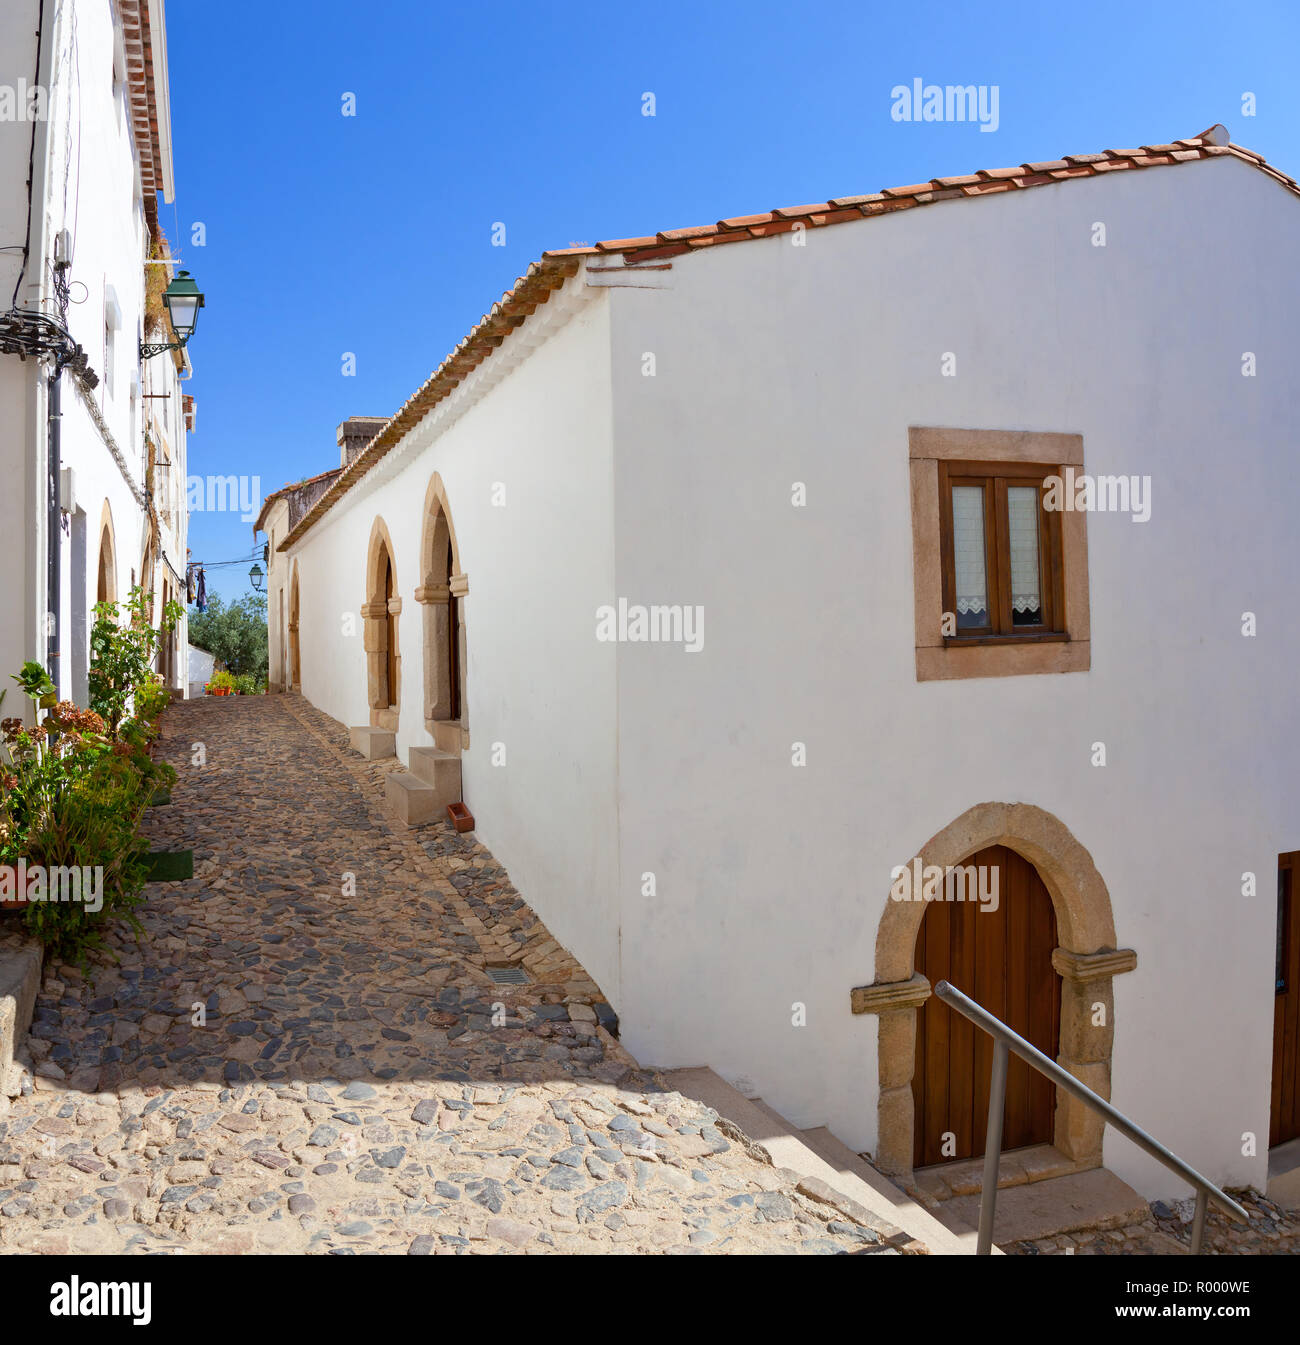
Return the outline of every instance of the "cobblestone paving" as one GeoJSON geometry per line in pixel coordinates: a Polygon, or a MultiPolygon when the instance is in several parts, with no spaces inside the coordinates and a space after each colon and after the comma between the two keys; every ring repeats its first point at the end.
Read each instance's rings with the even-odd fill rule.
{"type": "Polygon", "coordinates": [[[27,1047],[35,1073],[12,1103],[0,1096],[0,1251],[427,1253],[592,1252],[896,1253],[871,1227],[802,1193],[734,1128],[637,1067],[606,1029],[613,1024],[598,987],[549,934],[484,847],[442,825],[408,833],[382,810],[382,778],[392,763],[368,763],[347,749],[346,730],[294,696],[183,701],[166,711],[162,751],[181,773],[170,805],[150,810],[149,830],[157,848],[194,849],[194,879],[150,886],[143,942],[114,936],[121,963],[99,962],[90,981],[69,968],[47,966],[27,1047]],[[530,971],[529,985],[495,985],[484,968],[509,961],[530,971]]]}
{"type": "MultiPolygon", "coordinates": [[[[1105,1231],[1091,1230],[1034,1241],[1012,1244],[1003,1248],[1008,1254],[1027,1255],[1049,1254],[1092,1255],[1187,1255],[1195,1200],[1190,1199],[1174,1203],[1152,1202],[1150,1217],[1141,1223],[1105,1231]]],[[[1246,1226],[1210,1208],[1202,1249],[1205,1254],[1300,1254],[1300,1212],[1284,1209],[1257,1193],[1232,1190],[1229,1194],[1246,1209],[1251,1221],[1246,1226]]]]}

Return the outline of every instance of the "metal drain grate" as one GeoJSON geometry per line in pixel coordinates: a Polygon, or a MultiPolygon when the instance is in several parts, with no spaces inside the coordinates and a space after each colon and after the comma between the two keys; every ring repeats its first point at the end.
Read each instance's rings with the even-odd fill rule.
{"type": "Polygon", "coordinates": [[[494,983],[505,985],[518,985],[529,983],[527,974],[522,967],[513,967],[487,966],[485,970],[494,983]]]}

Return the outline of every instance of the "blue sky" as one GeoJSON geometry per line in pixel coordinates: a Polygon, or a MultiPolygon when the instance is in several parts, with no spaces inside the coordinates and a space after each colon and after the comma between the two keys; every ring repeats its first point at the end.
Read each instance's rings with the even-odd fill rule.
{"type": "MultiPolygon", "coordinates": [[[[219,5],[173,0],[167,20],[178,199],[160,218],[208,298],[192,348],[199,432],[190,439],[190,474],[260,476],[263,493],[337,464],[336,425],[350,414],[391,415],[541,251],[1010,164],[1195,135],[1214,121],[1292,176],[1300,176],[1300,89],[1291,69],[1300,46],[1300,5],[1145,4],[705,3],[678,10],[496,3],[464,6],[420,0],[229,0],[219,5]],[[893,121],[891,89],[919,77],[926,83],[998,86],[999,126],[893,121]],[[342,116],[344,93],[356,95],[356,117],[342,116]],[[343,376],[344,352],[356,354],[356,376],[343,376]],[[495,223],[506,224],[505,246],[491,245],[495,223]],[[191,243],[196,220],[206,228],[205,246],[191,243]],[[644,93],[655,95],[655,116],[642,115],[644,93]],[[1243,95],[1255,96],[1255,116],[1243,116],[1243,95]]],[[[254,537],[239,515],[192,513],[192,558],[211,562],[250,555],[254,537]]],[[[208,572],[209,588],[229,597],[248,591],[246,566],[208,572]]]]}

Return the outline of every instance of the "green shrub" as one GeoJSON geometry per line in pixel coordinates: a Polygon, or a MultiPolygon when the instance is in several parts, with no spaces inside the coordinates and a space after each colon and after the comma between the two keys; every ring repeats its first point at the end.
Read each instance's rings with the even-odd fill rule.
{"type": "MultiPolygon", "coordinates": [[[[159,791],[167,791],[177,776],[170,764],[152,759],[159,719],[168,699],[167,689],[147,665],[157,635],[134,624],[122,629],[114,624],[115,604],[100,604],[92,646],[91,697],[106,713],[57,700],[54,686],[42,665],[30,660],[14,678],[34,705],[35,725],[14,717],[0,721],[0,864],[43,868],[49,882],[55,869],[91,870],[99,877],[98,902],[31,900],[25,904],[23,923],[57,959],[85,967],[91,954],[105,949],[105,935],[111,920],[123,919],[138,937],[142,929],[135,911],[143,899],[148,844],[138,833],[144,810],[159,791]]],[[[143,608],[136,589],[128,606],[139,614],[143,608]]]]}
{"type": "Polygon", "coordinates": [[[122,918],[137,936],[143,931],[135,910],[143,901],[149,844],[137,833],[140,819],[149,797],[133,756],[112,752],[102,757],[66,791],[58,808],[44,811],[27,833],[25,850],[28,865],[43,865],[47,871],[63,866],[97,869],[102,873],[98,910],[83,902],[29,901],[24,917],[25,927],[46,946],[47,952],[56,959],[85,966],[91,953],[104,951],[108,922],[122,918]]]}
{"type": "Polygon", "coordinates": [[[103,602],[96,605],[91,637],[91,663],[88,680],[90,708],[103,718],[111,735],[116,735],[119,725],[130,709],[134,695],[155,679],[151,666],[161,634],[170,630],[185,612],[175,601],[165,605],[159,629],[153,628],[150,622],[152,596],[139,586],[132,586],[127,603],[103,602]]]}

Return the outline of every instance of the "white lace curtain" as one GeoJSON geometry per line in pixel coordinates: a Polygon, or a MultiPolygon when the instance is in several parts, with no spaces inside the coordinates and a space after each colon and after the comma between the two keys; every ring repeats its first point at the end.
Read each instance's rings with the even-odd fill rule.
{"type": "Polygon", "coordinates": [[[952,491],[953,527],[957,612],[963,615],[984,613],[987,609],[986,555],[984,521],[984,489],[977,486],[953,486],[952,491]]]}
{"type": "Polygon", "coordinates": [[[1012,607],[1016,612],[1036,611],[1040,605],[1038,515],[1038,491],[1036,487],[1008,487],[1007,499],[1012,597],[1012,607]]]}

